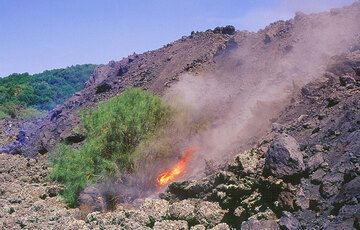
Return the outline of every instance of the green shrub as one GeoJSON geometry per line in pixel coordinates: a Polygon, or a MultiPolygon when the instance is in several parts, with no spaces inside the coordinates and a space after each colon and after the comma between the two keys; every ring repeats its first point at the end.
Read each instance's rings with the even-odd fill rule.
{"type": "Polygon", "coordinates": [[[99,177],[119,175],[121,172],[133,170],[134,166],[135,149],[141,142],[151,137],[155,132],[159,128],[165,124],[170,113],[169,107],[163,103],[159,97],[154,96],[149,93],[139,89],[130,89],[123,92],[122,95],[112,98],[105,102],[100,103],[97,109],[89,109],[81,112],[82,123],[86,131],[87,138],[82,146],[77,149],[72,149],[64,144],[60,144],[51,161],[52,165],[50,172],[50,177],[64,184],[65,188],[63,196],[66,202],[71,206],[76,205],[77,196],[80,190],[87,184],[97,181],[99,177]]]}
{"type": "Polygon", "coordinates": [[[0,109],[0,120],[6,118],[10,118],[10,116],[6,113],[0,109]]]}

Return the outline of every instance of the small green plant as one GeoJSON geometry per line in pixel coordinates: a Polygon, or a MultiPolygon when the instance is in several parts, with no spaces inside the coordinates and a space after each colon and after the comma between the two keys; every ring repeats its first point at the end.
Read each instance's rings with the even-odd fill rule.
{"type": "Polygon", "coordinates": [[[7,118],[10,118],[10,116],[6,113],[5,112],[0,110],[0,120],[7,118]]]}
{"type": "Polygon", "coordinates": [[[63,196],[66,202],[72,207],[76,205],[77,197],[79,192],[85,185],[95,182],[102,177],[107,176],[113,176],[125,171],[131,171],[134,167],[134,159],[136,155],[136,148],[141,142],[151,138],[157,129],[163,126],[166,122],[170,114],[170,109],[160,98],[142,90],[138,89],[127,89],[122,95],[112,98],[105,102],[100,103],[97,109],[88,109],[81,112],[82,124],[85,129],[87,137],[83,145],[76,150],[64,144],[59,145],[51,160],[50,177],[54,180],[61,182],[65,185],[65,190],[63,196]]]}

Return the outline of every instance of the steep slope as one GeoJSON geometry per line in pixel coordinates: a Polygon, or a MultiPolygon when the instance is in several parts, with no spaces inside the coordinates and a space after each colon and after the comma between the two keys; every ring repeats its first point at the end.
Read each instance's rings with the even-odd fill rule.
{"type": "Polygon", "coordinates": [[[92,106],[97,102],[111,97],[120,93],[127,87],[141,87],[152,91],[161,95],[164,91],[172,82],[177,81],[180,75],[185,72],[190,71],[195,73],[204,69],[211,69],[213,62],[213,57],[219,49],[223,49],[230,36],[226,34],[209,31],[185,37],[158,50],[147,52],[143,54],[134,54],[118,62],[111,61],[108,65],[98,67],[89,81],[85,89],[77,93],[65,103],[57,108],[45,118],[40,138],[42,146],[50,150],[59,139],[71,139],[72,134],[70,130],[78,124],[77,112],[82,108],[92,106]]]}
{"type": "Polygon", "coordinates": [[[300,93],[293,98],[291,104],[283,111],[273,125],[273,129],[250,151],[239,154],[233,162],[218,172],[200,180],[187,181],[171,184],[167,192],[161,196],[171,201],[183,200],[191,198],[202,199],[220,203],[221,207],[228,212],[225,217],[225,221],[240,229],[278,229],[278,223],[285,229],[350,229],[359,228],[360,207],[358,203],[359,199],[358,195],[360,190],[359,152],[360,148],[359,141],[360,128],[359,123],[360,109],[359,104],[360,90],[359,85],[360,51],[357,47],[353,52],[337,57],[322,78],[303,87],[300,93]]]}

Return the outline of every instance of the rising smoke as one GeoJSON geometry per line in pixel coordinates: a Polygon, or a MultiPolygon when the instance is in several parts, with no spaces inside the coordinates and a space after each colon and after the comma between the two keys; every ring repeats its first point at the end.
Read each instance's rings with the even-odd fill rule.
{"type": "Polygon", "coordinates": [[[230,159],[236,154],[251,147],[258,139],[268,131],[271,125],[301,87],[310,82],[321,79],[334,56],[348,51],[354,44],[359,43],[360,25],[357,20],[360,16],[360,3],[353,6],[320,14],[303,15],[299,12],[293,20],[274,23],[257,33],[239,32],[229,42],[227,47],[221,51],[214,57],[215,61],[213,71],[196,75],[186,74],[180,77],[180,80],[167,91],[164,98],[174,109],[175,113],[174,119],[149,142],[139,147],[144,158],[139,159],[138,166],[134,174],[129,175],[102,188],[110,187],[130,199],[152,195],[162,190],[155,187],[155,179],[160,172],[176,162],[179,158],[182,150],[190,146],[197,146],[199,149],[188,168],[187,173],[181,179],[195,178],[203,176],[206,161],[212,161],[220,164],[230,159]]]}
{"type": "Polygon", "coordinates": [[[346,8],[321,14],[305,15],[298,13],[295,19],[285,22],[281,21],[273,24],[258,33],[238,33],[227,49],[216,57],[215,71],[197,76],[184,75],[179,82],[170,89],[165,98],[172,104],[181,105],[191,109],[196,121],[201,117],[209,122],[207,128],[202,132],[191,137],[188,144],[198,144],[201,148],[196,161],[191,168],[190,176],[200,175],[204,168],[204,159],[216,162],[221,162],[250,147],[254,140],[261,137],[269,128],[272,122],[286,105],[299,88],[312,81],[319,79],[325,72],[333,56],[347,51],[359,40],[360,25],[358,21],[360,14],[359,4],[358,7],[346,8]]]}

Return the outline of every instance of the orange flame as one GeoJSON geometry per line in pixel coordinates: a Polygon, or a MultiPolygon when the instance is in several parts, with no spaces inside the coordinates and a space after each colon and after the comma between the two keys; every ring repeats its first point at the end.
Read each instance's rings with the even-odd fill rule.
{"type": "Polygon", "coordinates": [[[188,162],[192,156],[197,150],[197,147],[190,147],[185,150],[183,155],[179,162],[176,164],[171,168],[162,172],[158,177],[157,179],[157,183],[160,187],[161,186],[165,185],[173,181],[183,173],[186,168],[186,166],[188,162]]]}

